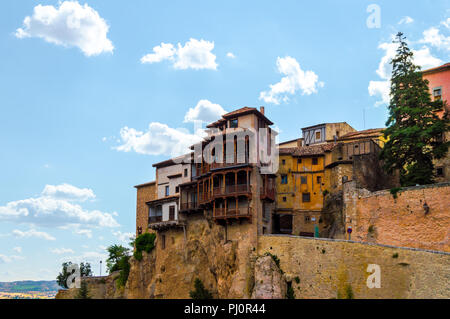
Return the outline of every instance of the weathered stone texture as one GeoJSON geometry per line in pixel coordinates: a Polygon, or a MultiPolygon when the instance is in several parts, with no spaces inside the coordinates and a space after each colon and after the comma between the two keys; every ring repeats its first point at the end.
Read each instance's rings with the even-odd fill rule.
{"type": "Polygon", "coordinates": [[[252,295],[252,299],[284,299],[286,295],[286,282],[283,275],[271,256],[262,256],[256,259],[254,272],[255,274],[255,284],[254,289],[252,295]]]}
{"type": "Polygon", "coordinates": [[[285,235],[267,235],[259,238],[259,244],[258,251],[260,255],[269,252],[277,256],[280,260],[280,268],[284,271],[286,278],[291,279],[296,298],[344,298],[348,296],[348,291],[351,290],[355,298],[450,298],[450,254],[395,248],[369,244],[341,241],[310,239],[285,235]],[[378,264],[381,269],[381,288],[375,288],[369,289],[366,284],[369,274],[367,268],[369,264],[378,264]],[[298,276],[299,283],[294,280],[298,276]]]}
{"type": "Polygon", "coordinates": [[[352,226],[353,231],[350,239],[358,241],[368,241],[395,246],[419,248],[450,252],[450,183],[446,183],[406,188],[398,192],[396,198],[387,190],[372,193],[363,189],[357,189],[353,183],[346,183],[344,194],[344,211],[347,227],[352,226]],[[424,207],[425,202],[430,209],[426,215],[424,207]]]}

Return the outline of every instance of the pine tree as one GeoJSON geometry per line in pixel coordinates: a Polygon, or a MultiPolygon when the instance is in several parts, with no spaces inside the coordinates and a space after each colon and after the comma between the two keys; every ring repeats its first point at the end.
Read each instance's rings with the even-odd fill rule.
{"type": "Polygon", "coordinates": [[[199,278],[196,278],[194,284],[194,291],[190,291],[190,297],[193,299],[211,299],[213,298],[211,293],[205,288],[202,282],[199,278]]]}
{"type": "Polygon", "coordinates": [[[434,177],[434,170],[433,159],[439,159],[446,155],[450,143],[441,141],[443,134],[448,130],[449,122],[447,113],[441,120],[434,112],[445,107],[442,101],[432,101],[429,91],[428,81],[422,78],[420,68],[413,63],[413,54],[408,47],[404,36],[400,31],[393,42],[398,44],[397,54],[391,61],[393,68],[391,82],[389,116],[386,124],[387,128],[384,132],[384,136],[388,139],[381,153],[381,157],[384,161],[384,168],[389,174],[398,169],[402,186],[422,185],[433,183],[434,177]]]}
{"type": "Polygon", "coordinates": [[[81,284],[80,290],[79,290],[77,295],[77,299],[90,299],[91,297],[89,296],[87,283],[84,281],[82,281],[81,284]]]}

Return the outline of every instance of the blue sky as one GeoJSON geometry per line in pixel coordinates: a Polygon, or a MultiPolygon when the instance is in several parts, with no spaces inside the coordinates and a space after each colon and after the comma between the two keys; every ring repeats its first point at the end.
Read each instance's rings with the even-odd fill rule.
{"type": "Polygon", "coordinates": [[[265,106],[266,113],[280,132],[280,141],[300,137],[302,127],[325,122],[345,121],[357,129],[383,127],[386,119],[386,88],[389,82],[388,59],[396,49],[390,44],[392,35],[400,30],[404,32],[417,56],[417,63],[429,68],[450,61],[450,1],[355,1],[135,1],[131,2],[91,0],[76,2],[4,0],[0,12],[0,229],[0,281],[55,278],[63,260],[89,261],[98,275],[98,261],[105,257],[104,248],[113,243],[128,243],[127,236],[135,230],[135,185],[155,179],[152,164],[184,150],[185,146],[196,139],[193,120],[209,121],[225,112],[244,106],[265,106]],[[368,28],[367,20],[371,14],[366,8],[377,3],[381,17],[379,27],[368,28]]]}

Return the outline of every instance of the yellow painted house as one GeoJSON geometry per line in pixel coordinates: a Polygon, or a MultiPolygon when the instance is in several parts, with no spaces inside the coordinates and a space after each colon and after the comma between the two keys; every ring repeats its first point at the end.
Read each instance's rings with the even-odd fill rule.
{"type": "Polygon", "coordinates": [[[325,144],[279,149],[279,169],[276,180],[277,198],[277,203],[274,221],[274,232],[306,236],[313,236],[322,230],[323,224],[323,218],[322,214],[323,204],[323,193],[327,186],[324,176],[324,169],[326,164],[325,157],[325,153],[330,152],[335,143],[325,143],[325,144]]]}

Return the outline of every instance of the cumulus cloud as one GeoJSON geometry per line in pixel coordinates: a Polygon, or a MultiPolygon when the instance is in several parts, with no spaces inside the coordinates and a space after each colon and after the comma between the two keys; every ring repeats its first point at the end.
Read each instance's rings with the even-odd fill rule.
{"type": "Polygon", "coordinates": [[[45,232],[38,231],[34,229],[31,229],[27,231],[13,230],[12,233],[13,235],[20,238],[33,238],[31,237],[42,239],[51,241],[56,240],[56,238],[45,232]]]}
{"type": "Polygon", "coordinates": [[[237,57],[231,52],[228,52],[226,56],[233,59],[237,57]]]}
{"type": "Polygon", "coordinates": [[[448,28],[442,30],[448,34],[446,35],[440,32],[442,31],[436,27],[432,27],[428,29],[423,32],[423,37],[421,40],[422,43],[425,43],[435,47],[439,49],[444,50],[450,51],[450,35],[448,35],[449,31],[449,29],[447,26],[448,20],[444,21],[442,24],[448,28]]]}
{"type": "Polygon", "coordinates": [[[131,240],[131,238],[134,238],[135,234],[133,233],[127,232],[115,231],[117,232],[112,232],[114,236],[118,238],[118,240],[122,242],[123,243],[129,243],[131,240]]]}
{"type": "MultiPolygon", "coordinates": [[[[381,99],[375,102],[376,107],[390,103],[390,81],[392,70],[392,66],[390,62],[395,55],[398,47],[398,43],[381,43],[377,48],[385,51],[383,56],[380,61],[376,73],[380,78],[380,80],[373,80],[369,82],[368,91],[370,96],[374,96],[381,99]]],[[[443,62],[438,58],[434,57],[427,46],[423,46],[417,50],[412,49],[414,56],[414,63],[420,66],[424,69],[434,67],[439,65],[443,62]]]]}
{"type": "Polygon", "coordinates": [[[92,56],[100,54],[104,52],[113,52],[114,46],[107,36],[109,27],[104,19],[92,8],[86,4],[81,5],[76,1],[63,1],[56,7],[49,5],[37,5],[34,9],[32,15],[25,17],[22,28],[18,28],[15,34],[17,38],[35,37],[44,39],[47,42],[66,47],[77,47],[87,56],[92,56]]]}
{"type": "Polygon", "coordinates": [[[57,199],[61,199],[71,201],[84,201],[95,198],[95,194],[91,189],[85,188],[82,189],[66,183],[59,185],[46,185],[42,193],[42,195],[51,197],[57,199]]]}
{"type": "Polygon", "coordinates": [[[0,221],[8,221],[28,224],[34,226],[57,227],[63,227],[84,225],[90,227],[115,227],[119,225],[110,213],[102,212],[98,210],[88,210],[73,201],[82,201],[96,196],[88,189],[81,189],[67,184],[57,185],[58,186],[47,185],[42,192],[41,196],[10,202],[4,206],[0,206],[0,221]]]}
{"type": "Polygon", "coordinates": [[[163,43],[153,48],[153,53],[146,54],[141,59],[141,63],[157,63],[166,60],[170,61],[175,69],[193,69],[197,70],[202,69],[207,69],[216,70],[218,65],[216,62],[216,56],[211,52],[214,48],[214,42],[207,41],[202,39],[199,40],[192,38],[182,46],[179,42],[176,48],[172,43],[163,43]]]}
{"type": "Polygon", "coordinates": [[[18,246],[19,247],[14,247],[13,250],[18,253],[22,253],[22,247],[18,246]]]}
{"type": "Polygon", "coordinates": [[[298,90],[304,95],[310,95],[317,92],[319,87],[323,87],[324,83],[319,81],[317,74],[312,71],[303,71],[296,59],[289,56],[282,58],[278,57],[276,61],[278,72],[285,75],[279,82],[270,86],[270,90],[261,92],[259,99],[263,100],[267,103],[280,104],[281,100],[285,102],[289,100],[288,95],[294,95],[298,90]]]}
{"type": "Polygon", "coordinates": [[[398,24],[402,25],[400,24],[409,24],[414,22],[414,19],[408,16],[403,17],[398,23],[398,24]]]}
{"type": "Polygon", "coordinates": [[[73,255],[74,251],[72,249],[68,248],[55,248],[50,250],[52,253],[57,254],[59,255],[72,253],[73,255]]]}
{"type": "Polygon", "coordinates": [[[0,255],[0,264],[3,263],[9,263],[18,260],[23,260],[24,258],[25,257],[19,256],[14,255],[8,256],[1,254],[0,255]]]}
{"type": "Polygon", "coordinates": [[[193,145],[201,140],[201,136],[196,134],[190,134],[186,129],[175,129],[168,126],[168,125],[157,122],[151,122],[145,132],[137,130],[133,128],[125,127],[120,130],[121,145],[113,148],[118,151],[128,152],[133,151],[140,154],[153,155],[165,155],[176,156],[184,154],[189,151],[189,146],[193,145]]]}
{"type": "Polygon", "coordinates": [[[194,108],[189,108],[188,112],[185,115],[184,121],[185,123],[189,122],[193,123],[197,121],[205,122],[209,123],[215,121],[220,118],[226,112],[221,105],[210,102],[209,100],[204,99],[200,100],[194,108]]]}
{"type": "Polygon", "coordinates": [[[88,229],[75,229],[74,232],[76,234],[86,236],[88,238],[92,238],[92,230],[88,229]]]}

